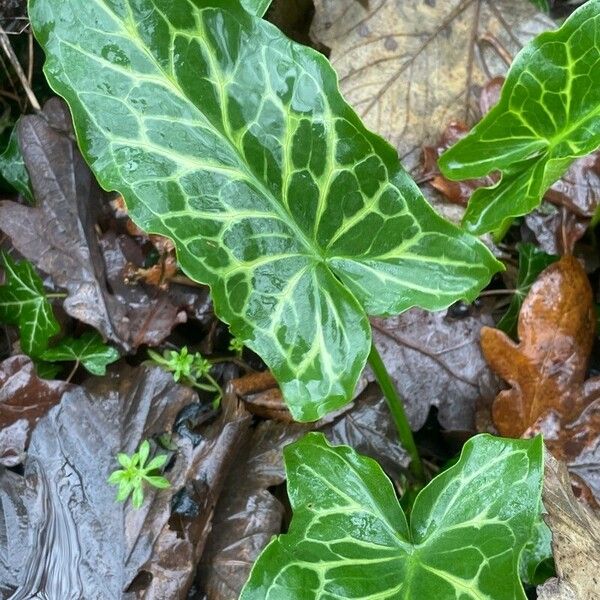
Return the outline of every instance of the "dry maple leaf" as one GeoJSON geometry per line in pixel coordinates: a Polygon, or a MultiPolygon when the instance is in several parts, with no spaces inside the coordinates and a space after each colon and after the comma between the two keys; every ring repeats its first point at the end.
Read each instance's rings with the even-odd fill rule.
{"type": "Polygon", "coordinates": [[[518,326],[519,344],[514,343],[504,332],[484,326],[481,333],[481,343],[484,354],[492,369],[510,384],[511,388],[500,393],[493,404],[493,420],[500,434],[511,437],[519,437],[544,414],[551,410],[557,411],[566,422],[576,420],[585,406],[586,395],[583,390],[588,360],[594,339],[595,319],[591,288],[586,274],[576,258],[568,256],[547,268],[532,287],[521,309],[518,326]]]}

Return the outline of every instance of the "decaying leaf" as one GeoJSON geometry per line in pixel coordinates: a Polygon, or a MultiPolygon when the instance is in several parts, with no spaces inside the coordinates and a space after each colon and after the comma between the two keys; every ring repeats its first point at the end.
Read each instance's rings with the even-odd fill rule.
{"type": "Polygon", "coordinates": [[[553,533],[553,551],[558,579],[551,580],[538,589],[538,599],[543,600],[594,600],[600,598],[600,515],[577,501],[572,492],[568,473],[565,465],[557,461],[547,453],[546,458],[543,497],[544,505],[547,512],[546,520],[553,533]]]}
{"type": "MultiPolygon", "coordinates": [[[[580,495],[589,497],[589,489],[600,502],[600,378],[585,379],[589,358],[593,343],[596,323],[589,280],[579,262],[574,257],[565,257],[545,269],[532,287],[521,309],[518,327],[519,343],[514,342],[499,330],[484,327],[481,334],[482,348],[488,362],[494,371],[512,386],[498,395],[493,406],[493,420],[500,433],[508,437],[530,436],[541,432],[549,449],[557,458],[566,462],[576,481],[580,495]]],[[[594,503],[594,498],[588,497],[589,502],[594,503]]]]}
{"type": "Polygon", "coordinates": [[[339,74],[342,91],[369,127],[380,133],[397,147],[406,167],[416,167],[422,143],[432,143],[449,121],[461,120],[471,124],[477,116],[476,89],[489,79],[490,69],[497,75],[505,74],[506,66],[497,59],[498,65],[493,64],[494,54],[483,52],[482,35],[489,39],[497,39],[510,55],[516,55],[522,44],[541,31],[554,26],[552,22],[527,2],[520,0],[439,0],[435,1],[409,0],[372,0],[368,3],[316,0],[312,37],[330,48],[332,63],[339,74]]]}
{"type": "Polygon", "coordinates": [[[50,275],[56,285],[69,291],[63,306],[69,315],[98,329],[107,338],[129,351],[141,344],[159,344],[185,316],[173,299],[152,288],[147,290],[140,285],[127,286],[123,281],[116,292],[122,272],[112,278],[110,258],[100,249],[96,223],[108,204],[107,194],[102,192],[80,154],[72,137],[71,118],[65,103],[54,97],[45,106],[43,115],[32,115],[22,118],[19,125],[19,136],[25,162],[30,175],[37,206],[29,207],[9,201],[0,202],[0,228],[10,237],[15,248],[44,272],[50,275]]]}
{"type": "Polygon", "coordinates": [[[574,420],[583,410],[581,393],[595,332],[595,317],[592,300],[592,292],[586,273],[574,257],[563,257],[560,261],[547,268],[532,287],[521,309],[518,326],[519,344],[514,342],[502,332],[496,329],[484,327],[481,333],[481,345],[486,358],[493,370],[511,385],[511,389],[501,392],[494,402],[493,417],[500,434],[510,437],[520,437],[546,410],[555,409],[567,420],[574,420]]]}
{"type": "Polygon", "coordinates": [[[558,208],[548,202],[544,202],[540,207],[526,216],[522,228],[523,237],[527,239],[534,239],[541,250],[549,254],[564,255],[572,254],[576,243],[584,236],[589,224],[589,219],[583,218],[563,207],[558,208]]]}
{"type": "Polygon", "coordinates": [[[492,325],[492,318],[483,312],[474,311],[461,318],[454,318],[451,310],[433,313],[417,309],[413,309],[400,315],[385,319],[372,319],[374,340],[391,375],[405,403],[406,410],[412,429],[416,430],[423,426],[431,407],[438,407],[438,419],[443,427],[450,430],[474,431],[476,402],[480,397],[492,399],[499,389],[498,382],[489,369],[481,352],[479,335],[482,325],[492,325]]]}
{"type": "Polygon", "coordinates": [[[212,509],[231,460],[249,424],[247,413],[228,401],[220,418],[205,430],[201,439],[192,440],[171,431],[178,412],[194,401],[194,392],[174,383],[170,375],[157,368],[124,369],[102,379],[94,378],[89,391],[74,386],[63,395],[61,403],[40,420],[32,436],[23,478],[0,469],[0,520],[11,533],[8,540],[0,535],[0,581],[13,592],[14,600],[37,597],[96,600],[137,598],[143,589],[144,599],[184,598],[208,531],[212,509]],[[177,450],[165,472],[173,487],[167,490],[147,489],[146,500],[138,512],[128,504],[115,504],[114,491],[106,481],[111,471],[118,468],[115,458],[117,452],[133,453],[142,439],[154,438],[168,432],[177,450]],[[179,517],[171,512],[173,497],[189,499],[187,511],[179,517]],[[22,549],[11,555],[15,547],[22,549]]]}
{"type": "Polygon", "coordinates": [[[224,491],[217,505],[213,525],[198,572],[198,583],[208,600],[227,600],[238,597],[256,559],[273,536],[280,533],[284,514],[284,505],[267,489],[281,484],[285,481],[282,450],[285,446],[295,441],[307,430],[307,426],[278,423],[274,421],[266,421],[259,424],[240,454],[240,458],[226,480],[224,491]]]}
{"type": "Polygon", "coordinates": [[[39,420],[54,406],[59,403],[63,393],[68,386],[64,381],[47,381],[39,378],[36,373],[35,366],[27,356],[14,356],[0,363],[0,465],[13,466],[20,463],[25,458],[23,454],[31,431],[39,420]]]}
{"type": "Polygon", "coordinates": [[[579,217],[588,218],[593,217],[600,203],[600,150],[585,157],[576,160],[562,178],[556,182],[545,194],[545,199],[559,206],[564,206],[579,217]]]}

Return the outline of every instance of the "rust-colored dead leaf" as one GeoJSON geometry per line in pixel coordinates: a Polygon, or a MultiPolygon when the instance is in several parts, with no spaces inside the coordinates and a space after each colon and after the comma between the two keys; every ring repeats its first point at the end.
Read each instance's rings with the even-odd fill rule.
{"type": "Polygon", "coordinates": [[[532,287],[521,309],[518,327],[519,343],[517,344],[501,331],[487,327],[482,330],[481,341],[484,354],[492,369],[510,384],[511,388],[500,393],[493,404],[493,419],[500,434],[518,438],[545,413],[554,409],[568,422],[575,420],[584,408],[582,391],[595,331],[595,319],[591,289],[586,273],[575,258],[568,256],[547,268],[532,287]]]}
{"type": "Polygon", "coordinates": [[[499,433],[511,437],[530,437],[542,432],[547,446],[554,456],[567,464],[573,480],[573,488],[579,499],[592,506],[600,504],[600,377],[585,380],[589,357],[594,339],[595,323],[591,289],[586,274],[577,260],[571,257],[565,257],[546,269],[532,287],[521,309],[518,331],[520,343],[516,344],[497,329],[483,328],[481,337],[484,354],[493,370],[510,384],[511,388],[500,393],[493,404],[492,416],[499,433]]]}

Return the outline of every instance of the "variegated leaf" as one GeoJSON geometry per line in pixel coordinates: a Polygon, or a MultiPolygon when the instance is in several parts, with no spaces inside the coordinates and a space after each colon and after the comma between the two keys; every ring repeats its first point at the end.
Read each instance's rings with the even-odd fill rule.
{"type": "Polygon", "coordinates": [[[294,513],[288,533],[273,540],[260,556],[239,600],[518,600],[526,599],[519,577],[519,558],[531,536],[540,511],[543,468],[543,449],[541,437],[531,440],[508,440],[481,434],[467,442],[458,463],[434,479],[417,497],[408,524],[391,483],[373,460],[361,456],[347,446],[331,447],[321,434],[313,433],[285,449],[288,490],[294,513]]]}
{"type": "Polygon", "coordinates": [[[349,401],[370,349],[370,328],[366,314],[392,314],[416,305],[433,309],[445,307],[460,298],[473,299],[500,265],[478,241],[437,217],[401,166],[393,148],[366,129],[339,93],[335,74],[323,56],[288,39],[272,25],[245,12],[230,0],[31,0],[29,17],[48,58],[44,69],[51,85],[71,106],[81,149],[104,188],[121,191],[134,221],[144,230],[173,239],[181,267],[192,278],[211,286],[216,312],[240,339],[263,358],[277,378],[295,418],[312,421],[349,401]]]}

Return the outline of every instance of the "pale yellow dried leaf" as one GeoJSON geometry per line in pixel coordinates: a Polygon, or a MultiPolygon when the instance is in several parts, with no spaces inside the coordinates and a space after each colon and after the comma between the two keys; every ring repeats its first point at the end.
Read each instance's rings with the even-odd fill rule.
{"type": "Polygon", "coordinates": [[[353,0],[315,0],[316,13],[311,33],[313,39],[331,48],[330,58],[339,75],[342,92],[370,128],[382,135],[397,148],[407,168],[412,169],[417,164],[421,147],[426,143],[433,143],[450,121],[458,119],[472,123],[479,118],[477,107],[478,86],[484,85],[491,75],[505,74],[506,66],[486,41],[495,38],[508,55],[514,56],[530,38],[553,25],[526,0],[371,0],[364,2],[353,0]]]}

